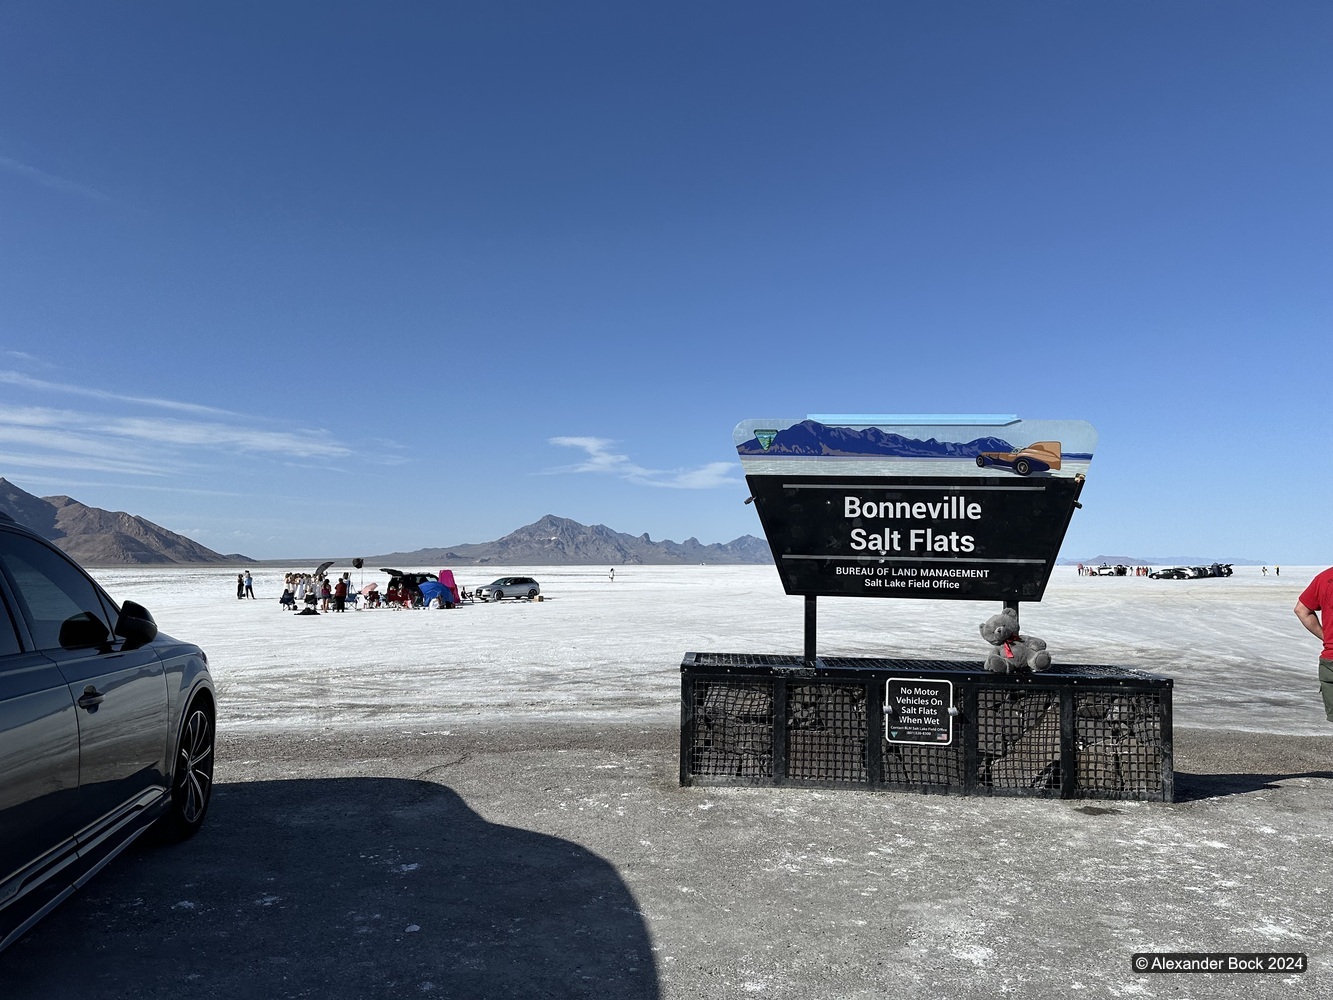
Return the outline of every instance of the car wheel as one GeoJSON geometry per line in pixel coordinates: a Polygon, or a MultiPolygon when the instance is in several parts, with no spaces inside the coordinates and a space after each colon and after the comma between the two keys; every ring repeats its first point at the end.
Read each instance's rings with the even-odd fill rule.
{"type": "Polygon", "coordinates": [[[980,455],[976,457],[976,465],[980,468],[986,468],[986,462],[984,458],[980,455]]]}
{"type": "Polygon", "coordinates": [[[169,840],[184,840],[194,835],[202,825],[211,799],[214,767],[214,721],[210,712],[197,702],[190,709],[177,747],[169,808],[161,823],[162,832],[169,840]]]}
{"type": "Polygon", "coordinates": [[[528,599],[534,599],[537,597],[538,591],[535,589],[530,589],[527,594],[528,599]]]}
{"type": "Polygon", "coordinates": [[[1014,471],[1021,476],[1028,476],[1032,470],[1030,462],[1025,458],[1019,458],[1014,463],[1014,471]]]}
{"type": "Polygon", "coordinates": [[[491,596],[493,600],[499,601],[503,599],[504,595],[502,591],[497,590],[493,592],[491,596]]]}

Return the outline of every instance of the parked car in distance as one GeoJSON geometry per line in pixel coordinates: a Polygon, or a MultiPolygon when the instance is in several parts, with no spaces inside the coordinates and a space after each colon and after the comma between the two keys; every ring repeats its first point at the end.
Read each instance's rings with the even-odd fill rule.
{"type": "Polygon", "coordinates": [[[498,601],[507,598],[518,598],[535,599],[540,593],[540,587],[537,581],[529,577],[512,576],[500,578],[491,583],[477,588],[475,592],[477,598],[486,601],[494,600],[498,601]]]}
{"type": "Polygon", "coordinates": [[[1013,452],[982,452],[976,456],[976,463],[979,468],[994,467],[1009,468],[1019,476],[1027,476],[1033,473],[1061,469],[1061,442],[1035,442],[1029,446],[1013,452]]]}
{"type": "MultiPolygon", "coordinates": [[[[9,946],[151,826],[168,839],[188,839],[202,826],[210,802],[214,764],[215,691],[202,649],[160,633],[149,611],[129,600],[118,606],[94,580],[54,545],[0,512],[0,951],[9,946]]],[[[70,944],[71,955],[83,953],[77,944],[70,944]]]]}
{"type": "Polygon", "coordinates": [[[1154,579],[1194,579],[1216,577],[1230,577],[1234,572],[1232,564],[1225,564],[1215,563],[1208,566],[1185,566],[1167,567],[1150,572],[1149,576],[1154,579]]]}
{"type": "Polygon", "coordinates": [[[1186,567],[1166,567],[1161,569],[1149,572],[1149,577],[1153,579],[1189,579],[1195,575],[1186,567]]]}

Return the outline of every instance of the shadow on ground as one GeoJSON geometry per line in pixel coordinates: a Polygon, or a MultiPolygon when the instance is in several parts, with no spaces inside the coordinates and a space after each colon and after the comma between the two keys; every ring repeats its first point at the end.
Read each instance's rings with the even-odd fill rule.
{"type": "Polygon", "coordinates": [[[648,933],[633,896],[609,863],[571,841],[486,822],[447,786],[412,780],[359,778],[275,781],[218,785],[208,823],[193,841],[173,847],[135,846],[0,957],[4,997],[95,1000],[115,997],[356,998],[412,996],[657,998],[660,990],[648,933]]]}
{"type": "Polygon", "coordinates": [[[1250,793],[1277,788],[1281,782],[1297,779],[1311,778],[1333,781],[1333,771],[1309,771],[1289,773],[1269,773],[1265,774],[1245,773],[1199,774],[1177,771],[1175,775],[1175,801],[1180,802],[1250,793]]]}

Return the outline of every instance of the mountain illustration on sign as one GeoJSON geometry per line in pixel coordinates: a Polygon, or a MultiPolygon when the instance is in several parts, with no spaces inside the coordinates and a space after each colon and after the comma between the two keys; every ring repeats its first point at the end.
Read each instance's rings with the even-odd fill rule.
{"type": "Polygon", "coordinates": [[[830,427],[813,420],[806,420],[782,430],[756,430],[754,438],[737,446],[739,454],[830,455],[860,456],[976,458],[981,452],[1006,452],[1014,450],[1011,442],[995,437],[983,437],[966,443],[942,442],[932,438],[923,441],[874,428],[859,430],[842,427],[830,427]]]}
{"type": "MultiPolygon", "coordinates": [[[[941,441],[934,438],[918,439],[872,427],[861,429],[827,425],[808,419],[780,430],[755,429],[754,438],[736,445],[739,455],[838,456],[977,459],[983,455],[1004,455],[1020,451],[1010,441],[994,436],[980,437],[967,442],[941,441]]],[[[1057,452],[1053,459],[1090,460],[1091,453],[1072,452],[1062,455],[1057,452]]]]}

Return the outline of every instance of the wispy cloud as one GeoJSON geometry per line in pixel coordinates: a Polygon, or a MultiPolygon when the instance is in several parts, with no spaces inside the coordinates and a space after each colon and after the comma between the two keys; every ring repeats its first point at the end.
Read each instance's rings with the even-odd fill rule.
{"type": "Polygon", "coordinates": [[[615,441],[596,437],[559,436],[549,439],[550,444],[581,449],[585,452],[584,460],[576,464],[549,470],[551,474],[566,473],[589,473],[613,476],[639,485],[662,488],[691,489],[709,489],[736,483],[734,463],[726,462],[709,463],[693,469],[655,470],[638,465],[627,456],[614,451],[615,441]]]}
{"type": "MultiPolygon", "coordinates": [[[[194,419],[166,416],[115,415],[32,405],[0,404],[0,461],[17,468],[78,470],[147,477],[186,473],[201,455],[263,456],[280,461],[326,463],[352,457],[354,451],[324,430],[276,430],[247,426],[241,419],[194,419]]],[[[227,418],[227,411],[169,400],[119,396],[72,386],[56,386],[55,390],[119,402],[176,409],[183,413],[227,418]]],[[[52,385],[38,381],[0,377],[0,381],[29,388],[49,389],[52,385]]]]}
{"type": "Polygon", "coordinates": [[[0,169],[20,176],[36,184],[65,193],[72,194],[102,203],[110,203],[111,199],[103,193],[93,188],[46,172],[8,157],[0,156],[0,169]]]}
{"type": "Polygon", "coordinates": [[[0,356],[8,357],[33,366],[48,368],[56,367],[50,362],[26,352],[14,350],[6,350],[0,353],[0,356]]]}
{"type": "Polygon", "coordinates": [[[351,449],[334,440],[328,432],[315,430],[272,431],[212,422],[196,422],[168,419],[120,418],[103,422],[100,429],[108,435],[150,444],[219,449],[240,453],[263,453],[296,458],[345,458],[352,454],[351,449]]]}
{"type": "Polygon", "coordinates": [[[168,418],[114,417],[68,410],[31,406],[24,407],[0,405],[0,441],[38,444],[73,453],[101,454],[106,451],[109,438],[126,443],[219,449],[239,453],[263,453],[292,458],[343,458],[352,454],[351,449],[335,441],[326,431],[273,431],[214,421],[196,421],[168,418]]]}
{"type": "Polygon", "coordinates": [[[231,411],[202,405],[161,398],[133,396],[93,388],[36,379],[15,371],[0,370],[0,384],[8,384],[40,391],[60,393],[114,402],[120,402],[199,414],[234,417],[239,415],[231,411]]]}
{"type": "MultiPolygon", "coordinates": [[[[181,486],[137,482],[128,484],[109,480],[77,480],[64,476],[46,476],[40,475],[22,475],[23,488],[30,492],[48,486],[63,490],[80,488],[97,489],[109,488],[197,496],[226,497],[250,497],[250,492],[234,490],[205,489],[181,486]]],[[[0,450],[0,462],[9,462],[11,457],[0,450]]]]}
{"type": "Polygon", "coordinates": [[[72,470],[140,476],[159,476],[163,474],[163,468],[134,461],[127,461],[78,453],[67,453],[33,452],[0,448],[0,463],[6,468],[72,470]]]}

